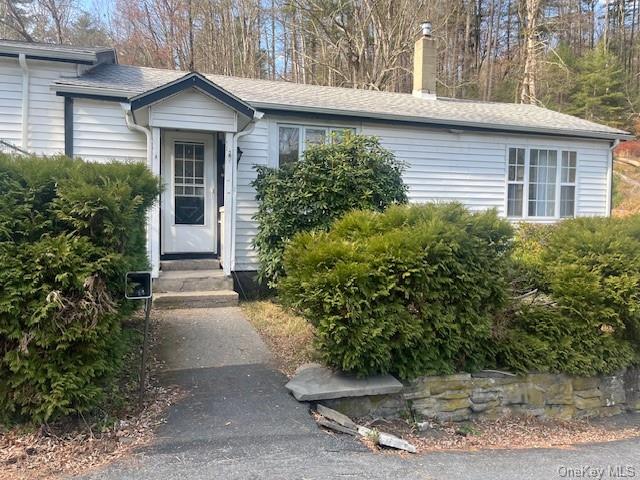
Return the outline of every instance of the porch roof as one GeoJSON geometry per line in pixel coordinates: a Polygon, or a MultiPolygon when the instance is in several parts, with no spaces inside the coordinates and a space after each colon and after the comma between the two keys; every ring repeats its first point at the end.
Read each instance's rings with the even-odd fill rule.
{"type": "Polygon", "coordinates": [[[214,83],[202,75],[196,72],[192,72],[172,81],[129,98],[132,110],[136,110],[155,103],[181,92],[189,89],[194,88],[217,100],[248,118],[251,119],[255,116],[256,110],[248,104],[214,83]]]}

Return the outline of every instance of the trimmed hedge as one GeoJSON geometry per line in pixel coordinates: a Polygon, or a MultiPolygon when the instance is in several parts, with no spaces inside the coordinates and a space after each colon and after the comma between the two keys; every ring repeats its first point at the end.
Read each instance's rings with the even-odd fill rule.
{"type": "Polygon", "coordinates": [[[284,259],[286,275],[279,286],[284,301],[300,312],[316,326],[318,346],[325,362],[332,367],[362,375],[391,372],[405,379],[425,374],[441,374],[484,367],[491,361],[486,343],[490,337],[493,315],[507,302],[508,290],[504,273],[512,232],[510,224],[498,218],[496,212],[471,213],[459,204],[392,206],[383,213],[361,211],[349,213],[335,223],[330,231],[298,234],[287,248],[284,259]]]}
{"type": "Polygon", "coordinates": [[[256,197],[260,204],[255,218],[258,222],[258,232],[254,240],[260,262],[260,277],[271,287],[275,287],[283,273],[282,256],[287,243],[297,232],[328,228],[334,220],[353,209],[368,209],[382,211],[389,205],[407,202],[406,188],[402,180],[403,164],[395,159],[392,153],[380,146],[379,141],[373,137],[357,136],[347,132],[340,143],[312,146],[306,149],[303,157],[300,161],[275,169],[262,166],[257,167],[257,179],[252,183],[256,190],[256,197]]]}
{"type": "Polygon", "coordinates": [[[123,275],[127,270],[144,269],[147,265],[145,246],[145,214],[159,194],[159,184],[144,165],[116,163],[98,164],[64,158],[15,157],[0,155],[0,409],[4,419],[44,421],[63,415],[88,411],[101,399],[106,382],[121,365],[120,321],[128,309],[122,300],[124,292],[123,275]]]}

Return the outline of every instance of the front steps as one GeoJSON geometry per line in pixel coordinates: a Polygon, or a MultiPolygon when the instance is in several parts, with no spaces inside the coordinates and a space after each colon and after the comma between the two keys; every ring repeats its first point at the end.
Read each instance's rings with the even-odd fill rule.
{"type": "Polygon", "coordinates": [[[161,262],[160,277],[154,280],[154,306],[163,309],[194,308],[206,308],[234,306],[238,304],[238,295],[233,289],[233,282],[230,277],[226,277],[220,267],[218,260],[204,259],[195,260],[174,260],[161,262]]]}

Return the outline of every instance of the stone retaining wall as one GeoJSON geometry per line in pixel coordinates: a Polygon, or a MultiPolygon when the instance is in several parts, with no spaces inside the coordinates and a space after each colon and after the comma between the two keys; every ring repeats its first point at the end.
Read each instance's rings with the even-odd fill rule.
{"type": "Polygon", "coordinates": [[[407,383],[400,394],[330,400],[322,403],[352,416],[364,416],[368,415],[394,417],[412,414],[420,418],[431,418],[443,421],[462,421],[474,418],[494,418],[509,414],[524,414],[536,416],[566,419],[616,415],[625,411],[640,411],[640,369],[621,371],[614,375],[586,378],[552,374],[531,374],[520,376],[499,372],[485,371],[474,374],[463,374],[422,377],[407,383]]]}

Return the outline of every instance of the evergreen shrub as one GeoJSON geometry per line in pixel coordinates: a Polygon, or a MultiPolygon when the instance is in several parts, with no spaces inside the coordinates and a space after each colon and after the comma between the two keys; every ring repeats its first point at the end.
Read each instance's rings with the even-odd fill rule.
{"type": "Polygon", "coordinates": [[[296,233],[316,229],[327,229],[334,220],[353,209],[366,209],[381,211],[390,205],[407,202],[406,188],[402,180],[403,164],[395,159],[392,153],[382,147],[376,138],[354,135],[347,132],[341,142],[322,145],[309,146],[300,160],[277,169],[261,166],[257,167],[257,177],[253,184],[257,192],[256,197],[259,202],[259,208],[255,218],[258,223],[258,232],[254,241],[260,262],[260,278],[274,288],[283,273],[282,257],[286,244],[296,233]]]}
{"type": "Polygon", "coordinates": [[[518,303],[502,328],[497,343],[497,362],[523,370],[537,369],[580,375],[590,375],[613,372],[632,363],[637,363],[640,350],[640,217],[618,218],[594,218],[569,219],[550,227],[528,226],[520,230],[516,239],[513,261],[518,294],[527,291],[531,293],[518,303]],[[524,277],[529,283],[521,283],[524,277]]]}
{"type": "Polygon", "coordinates": [[[159,194],[159,183],[144,165],[116,163],[98,164],[64,158],[15,157],[0,154],[0,416],[5,420],[27,420],[43,422],[63,415],[86,412],[101,399],[107,380],[121,366],[121,320],[128,307],[123,301],[125,271],[147,268],[145,245],[145,214],[159,194]]]}
{"type": "Polygon", "coordinates": [[[442,374],[481,368],[492,362],[487,344],[491,336],[492,319],[508,299],[508,286],[504,274],[511,244],[512,228],[493,211],[472,213],[459,204],[426,204],[409,206],[392,206],[384,212],[358,211],[347,214],[335,223],[328,232],[309,232],[297,234],[286,249],[284,260],[286,274],[279,287],[283,300],[303,315],[316,326],[318,347],[325,362],[332,367],[362,375],[391,372],[405,379],[425,374],[442,374]]]}

